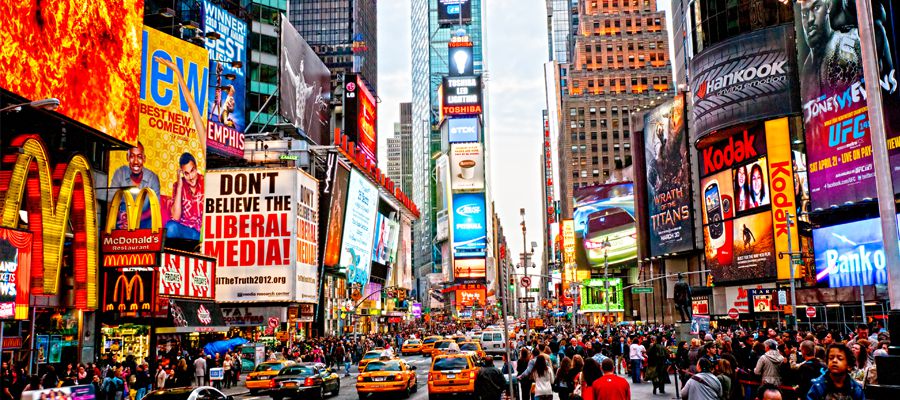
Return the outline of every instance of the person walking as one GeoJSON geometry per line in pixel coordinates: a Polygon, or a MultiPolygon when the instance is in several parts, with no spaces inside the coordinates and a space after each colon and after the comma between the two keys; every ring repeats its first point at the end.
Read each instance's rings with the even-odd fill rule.
{"type": "Polygon", "coordinates": [[[531,387],[532,381],[530,375],[530,368],[533,362],[531,359],[531,354],[527,349],[523,347],[516,365],[517,380],[520,385],[521,400],[530,399],[531,397],[531,387]]]}
{"type": "Polygon", "coordinates": [[[476,378],[474,385],[475,393],[479,400],[500,400],[506,385],[506,381],[503,375],[494,365],[492,356],[488,355],[483,359],[483,365],[478,372],[476,378]]]}
{"type": "Polygon", "coordinates": [[[549,356],[542,354],[540,354],[534,358],[534,364],[532,370],[532,377],[535,385],[534,394],[535,400],[553,400],[553,391],[552,387],[554,380],[554,373],[548,362],[549,356]]]}
{"type": "Polygon", "coordinates": [[[766,351],[759,359],[754,369],[754,373],[762,377],[762,383],[767,383],[778,387],[782,382],[779,369],[785,359],[778,350],[778,342],[772,339],[768,339],[764,343],[766,351]]]}
{"type": "Polygon", "coordinates": [[[593,398],[583,400],[631,400],[630,386],[626,379],[618,376],[614,373],[615,365],[612,359],[604,359],[601,365],[603,376],[593,382],[592,386],[593,398]]]}
{"type": "Polygon", "coordinates": [[[705,358],[701,358],[697,363],[697,373],[692,376],[685,384],[680,393],[682,398],[693,400],[719,400],[722,396],[722,388],[719,379],[711,373],[713,366],[709,360],[705,358]]]}
{"type": "Polygon", "coordinates": [[[555,379],[553,385],[553,390],[558,394],[560,399],[569,399],[574,389],[574,376],[572,368],[572,360],[565,356],[560,362],[560,366],[556,373],[555,379]]]}
{"type": "Polygon", "coordinates": [[[201,353],[193,362],[194,374],[196,386],[206,386],[207,382],[204,380],[207,375],[207,362],[201,353]]]}
{"type": "Polygon", "coordinates": [[[659,338],[651,337],[651,346],[648,352],[648,368],[646,374],[647,379],[653,382],[653,394],[657,394],[657,389],[661,394],[665,394],[665,384],[670,383],[668,372],[668,366],[669,352],[665,345],[661,336],[659,338]]]}
{"type": "Polygon", "coordinates": [[[639,338],[635,338],[629,348],[629,357],[631,365],[632,382],[639,385],[641,382],[641,369],[644,357],[646,356],[646,349],[641,343],[639,338]]]}

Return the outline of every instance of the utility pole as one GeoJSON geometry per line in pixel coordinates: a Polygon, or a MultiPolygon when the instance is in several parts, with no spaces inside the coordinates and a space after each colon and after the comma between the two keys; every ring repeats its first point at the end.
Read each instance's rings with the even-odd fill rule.
{"type": "Polygon", "coordinates": [[[607,338],[610,336],[610,315],[609,304],[610,300],[609,293],[608,268],[608,248],[611,246],[609,242],[608,237],[600,244],[604,251],[604,302],[606,303],[606,307],[607,329],[606,328],[607,338]]]}
{"type": "MultiPolygon", "coordinates": [[[[525,212],[525,208],[520,208],[520,214],[522,218],[521,226],[522,230],[523,240],[523,244],[522,255],[524,272],[525,276],[528,276],[528,259],[526,231],[525,212]]],[[[528,331],[529,313],[529,303],[525,302],[525,313],[526,331],[528,331]]],[[[526,290],[525,297],[528,297],[527,287],[526,290]]]]}

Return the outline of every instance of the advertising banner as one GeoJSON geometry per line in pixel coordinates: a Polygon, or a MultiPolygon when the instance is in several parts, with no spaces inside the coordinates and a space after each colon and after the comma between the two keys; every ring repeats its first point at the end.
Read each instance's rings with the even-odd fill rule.
{"type": "Polygon", "coordinates": [[[450,63],[449,70],[449,76],[470,76],[475,74],[474,68],[473,45],[471,42],[449,42],[448,55],[450,63]]]}
{"type": "Polygon", "coordinates": [[[474,115],[482,113],[482,82],[480,74],[479,76],[470,76],[444,77],[442,84],[442,114],[446,116],[463,115],[474,115]]]}
{"type": "Polygon", "coordinates": [[[289,18],[282,14],[280,28],[281,49],[279,82],[281,95],[279,96],[281,115],[302,131],[315,143],[322,144],[327,141],[328,103],[331,97],[331,75],[329,70],[290,22],[289,18]]]}
{"type": "Polygon", "coordinates": [[[577,189],[574,194],[575,208],[573,215],[576,235],[580,233],[587,256],[587,261],[591,267],[602,267],[605,260],[611,265],[635,261],[637,257],[637,248],[633,186],[632,182],[590,186],[577,189]],[[603,242],[609,242],[609,247],[603,248],[603,242]]]}
{"type": "Polygon", "coordinates": [[[748,313],[750,310],[749,290],[756,289],[775,289],[775,283],[765,283],[763,284],[725,287],[725,304],[721,314],[726,314],[733,310],[734,310],[738,313],[748,313]]]}
{"type": "Polygon", "coordinates": [[[412,288],[413,282],[412,244],[412,222],[408,220],[402,219],[400,226],[400,234],[399,247],[396,266],[397,270],[402,271],[402,279],[400,280],[402,287],[412,288]]]}
{"type": "Polygon", "coordinates": [[[887,268],[883,245],[883,240],[879,217],[865,220],[823,228],[813,229],[813,240],[815,256],[816,281],[819,286],[832,288],[845,287],[868,286],[878,284],[882,285],[887,284],[887,268]]]}
{"type": "Polygon", "coordinates": [[[154,286],[154,271],[150,270],[140,271],[125,271],[105,270],[101,272],[103,283],[102,287],[105,288],[103,304],[103,311],[117,313],[121,316],[144,317],[153,317],[156,303],[156,292],[154,286]]]}
{"type": "Polygon", "coordinates": [[[209,81],[210,89],[208,98],[209,116],[207,143],[207,151],[221,155],[244,158],[244,129],[247,122],[245,116],[246,77],[244,71],[248,67],[246,46],[248,33],[248,26],[244,21],[208,0],[203,0],[203,32],[208,33],[216,33],[220,37],[215,40],[206,40],[206,48],[209,53],[209,81]]]}
{"type": "Polygon", "coordinates": [[[562,231],[564,263],[568,266],[574,266],[576,258],[576,240],[574,220],[570,219],[563,219],[561,227],[562,231]]]}
{"type": "Polygon", "coordinates": [[[479,131],[480,123],[478,117],[464,117],[462,118],[451,118],[447,120],[448,128],[448,138],[449,143],[474,142],[479,141],[479,131]]]}
{"type": "Polygon", "coordinates": [[[453,195],[453,211],[451,220],[452,230],[452,245],[454,258],[470,258],[485,257],[487,245],[485,193],[460,193],[453,195]]]}
{"type": "Polygon", "coordinates": [[[624,311],[623,281],[619,278],[610,278],[606,279],[600,278],[593,278],[582,281],[580,310],[589,311],[606,311],[608,306],[608,311],[624,311]],[[608,287],[604,284],[608,280],[608,287]]]}
{"type": "Polygon", "coordinates": [[[35,2],[8,1],[0,3],[0,12],[4,17],[4,28],[0,30],[0,41],[3,45],[0,55],[0,86],[31,101],[52,97],[60,100],[58,112],[130,145],[135,145],[138,140],[139,123],[138,118],[140,79],[142,75],[140,36],[144,8],[142,2],[127,2],[104,0],[74,3],[62,2],[39,3],[35,2]]]}
{"type": "Polygon", "coordinates": [[[287,311],[285,307],[221,307],[221,309],[224,321],[227,326],[267,326],[271,320],[284,321],[287,319],[287,311]]]}
{"type": "Polygon", "coordinates": [[[208,66],[208,54],[205,49],[145,26],[142,36],[143,51],[140,92],[140,133],[136,146],[126,151],[109,152],[110,175],[109,186],[116,188],[137,187],[141,189],[148,188],[159,194],[164,224],[167,238],[199,241],[203,218],[204,177],[206,167],[207,120],[208,66]]]}
{"type": "Polygon", "coordinates": [[[722,281],[752,279],[764,279],[774,276],[776,272],[774,247],[772,230],[772,221],[770,213],[764,212],[735,219],[733,223],[734,232],[733,237],[733,246],[734,262],[733,267],[723,271],[719,271],[718,277],[713,273],[715,279],[720,277],[722,281]]]}
{"type": "MultiPolygon", "coordinates": [[[[790,146],[790,130],[787,117],[775,120],[767,121],[765,125],[767,147],[768,151],[767,155],[769,167],[769,185],[772,208],[772,217],[775,240],[775,254],[779,254],[792,251],[788,244],[799,246],[798,230],[795,222],[788,238],[787,214],[791,213],[792,221],[796,222],[798,217],[796,199],[795,180],[792,165],[792,152],[790,146]]],[[[790,257],[776,257],[778,278],[783,280],[790,279],[790,257]]],[[[793,278],[799,279],[802,275],[802,268],[797,267],[793,278]]]]}
{"type": "Polygon", "coordinates": [[[207,257],[202,257],[187,253],[175,253],[168,250],[162,256],[162,261],[158,273],[159,278],[158,287],[158,293],[163,296],[193,298],[207,300],[215,300],[215,260],[207,257]]]}
{"type": "Polygon", "coordinates": [[[696,72],[691,84],[693,96],[693,124],[691,132],[693,142],[713,131],[746,122],[783,116],[800,112],[799,105],[786,99],[795,99],[797,92],[797,83],[794,79],[797,63],[793,56],[795,52],[795,37],[792,27],[781,25],[738,36],[706,49],[691,60],[691,70],[696,72]]]}
{"type": "Polygon", "coordinates": [[[451,184],[453,191],[483,191],[485,187],[485,174],[484,157],[481,143],[466,143],[464,144],[452,144],[450,154],[450,162],[451,184]]]}
{"type": "Polygon", "coordinates": [[[483,289],[459,289],[455,291],[456,301],[456,307],[474,307],[472,306],[484,307],[487,305],[486,300],[487,300],[486,289],[482,288],[483,289]]]}
{"type": "Polygon", "coordinates": [[[482,279],[486,278],[486,260],[483,258],[476,258],[472,259],[456,259],[453,263],[453,278],[456,280],[465,280],[482,279]]]}
{"type": "Polygon", "coordinates": [[[323,259],[324,265],[328,267],[336,267],[340,260],[341,241],[344,227],[344,222],[347,200],[347,192],[350,176],[350,169],[340,164],[336,163],[333,167],[335,169],[333,182],[330,189],[330,193],[331,199],[328,211],[328,222],[323,259]]]}
{"type": "Polygon", "coordinates": [[[465,24],[469,24],[471,21],[471,0],[438,0],[438,23],[442,26],[448,26],[465,24]]]}
{"type": "Polygon", "coordinates": [[[297,169],[262,169],[217,170],[209,172],[206,196],[204,243],[204,254],[217,259],[216,301],[223,302],[292,301],[294,292],[293,277],[295,270],[295,263],[293,238],[296,233],[297,169]]]}
{"type": "Polygon", "coordinates": [[[690,167],[686,133],[684,95],[680,94],[673,100],[661,105],[644,116],[644,136],[647,179],[647,195],[649,215],[650,255],[657,256],[694,249],[690,167]]]}
{"type": "Polygon", "coordinates": [[[29,318],[29,306],[31,287],[31,251],[32,237],[31,232],[19,231],[0,227],[0,320],[7,319],[17,319],[21,320],[29,318]]]}
{"type": "Polygon", "coordinates": [[[358,147],[368,158],[373,164],[377,164],[377,152],[378,148],[377,135],[377,104],[374,96],[370,91],[362,75],[357,75],[357,84],[359,93],[356,120],[351,123],[356,123],[358,137],[357,142],[358,147]]]}
{"type": "Polygon", "coordinates": [[[319,218],[318,208],[319,202],[319,181],[302,170],[298,170],[298,180],[295,206],[296,210],[296,247],[295,300],[302,302],[316,302],[318,298],[319,283],[318,262],[319,251],[318,246],[319,218]]]}
{"type": "Polygon", "coordinates": [[[358,284],[362,286],[368,284],[372,258],[373,241],[379,197],[377,188],[364,177],[362,173],[354,169],[351,173],[348,187],[347,210],[345,218],[340,261],[340,271],[346,273],[348,284],[358,284]]]}
{"type": "Polygon", "coordinates": [[[882,98],[884,113],[885,131],[888,145],[893,184],[895,194],[900,193],[900,115],[896,112],[889,112],[900,109],[900,86],[898,82],[897,69],[900,64],[900,55],[896,46],[900,41],[900,6],[891,0],[871,0],[871,4],[876,28],[875,33],[878,59],[880,68],[880,85],[882,89],[882,98]]]}
{"type": "Polygon", "coordinates": [[[795,25],[799,37],[797,49],[801,90],[801,102],[805,127],[811,209],[818,210],[876,197],[871,145],[859,34],[856,28],[856,9],[843,9],[837,2],[832,5],[820,0],[816,1],[798,2],[795,6],[795,25]]]}
{"type": "Polygon", "coordinates": [[[80,386],[74,386],[44,389],[27,391],[22,393],[21,400],[42,400],[46,399],[63,400],[96,400],[95,385],[82,385],[80,386]]]}

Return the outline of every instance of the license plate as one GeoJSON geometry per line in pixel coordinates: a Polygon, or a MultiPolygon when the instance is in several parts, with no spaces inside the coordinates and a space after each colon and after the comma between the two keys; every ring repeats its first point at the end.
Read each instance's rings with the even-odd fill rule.
{"type": "Polygon", "coordinates": [[[385,381],[385,378],[383,377],[374,377],[373,380],[375,382],[381,382],[385,381]]]}
{"type": "Polygon", "coordinates": [[[499,348],[502,347],[498,344],[494,344],[493,347],[495,348],[499,348]]]}
{"type": "Polygon", "coordinates": [[[290,383],[284,383],[283,386],[286,387],[292,388],[297,386],[297,384],[292,382],[288,382],[290,383]]]}
{"type": "Polygon", "coordinates": [[[447,377],[447,379],[453,379],[457,376],[454,374],[448,374],[447,377]]]}

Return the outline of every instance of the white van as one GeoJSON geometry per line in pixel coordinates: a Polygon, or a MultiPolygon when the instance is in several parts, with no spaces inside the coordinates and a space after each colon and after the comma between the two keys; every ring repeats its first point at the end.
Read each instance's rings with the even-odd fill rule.
{"type": "Polygon", "coordinates": [[[505,354],[504,341],[503,335],[501,331],[484,331],[481,335],[481,345],[486,354],[505,354]]]}

